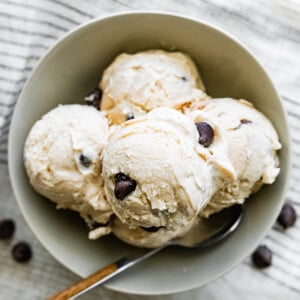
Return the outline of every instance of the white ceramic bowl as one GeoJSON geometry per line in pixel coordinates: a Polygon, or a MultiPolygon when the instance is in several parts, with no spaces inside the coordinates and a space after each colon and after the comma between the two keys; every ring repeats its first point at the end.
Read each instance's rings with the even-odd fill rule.
{"type": "Polygon", "coordinates": [[[124,52],[136,52],[141,50],[158,48],[182,51],[189,54],[197,64],[206,85],[208,94],[217,97],[243,97],[253,102],[273,123],[278,131],[283,148],[280,154],[281,172],[275,184],[264,188],[247,202],[244,219],[237,231],[230,237],[221,243],[208,249],[198,250],[190,250],[178,248],[169,248],[155,256],[108,282],[106,286],[114,290],[137,294],[163,294],[179,292],[198,287],[218,277],[234,267],[254,249],[270,228],[275,220],[283,203],[290,166],[290,146],[288,129],[285,114],[279,97],[270,79],[260,64],[241,44],[224,32],[200,21],[172,14],[144,12],[114,15],[94,20],[77,28],[62,38],[46,54],[35,69],[27,82],[17,103],[11,125],[9,141],[9,169],[14,193],[21,210],[30,227],[45,248],[59,261],[69,269],[80,276],[85,276],[113,261],[130,251],[130,247],[110,236],[96,241],[88,241],[85,225],[77,214],[62,210],[57,211],[52,203],[33,191],[29,183],[24,170],[22,152],[25,139],[31,127],[41,116],[60,103],[68,103],[81,102],[84,95],[97,85],[103,70],[117,54],[124,52]]]}

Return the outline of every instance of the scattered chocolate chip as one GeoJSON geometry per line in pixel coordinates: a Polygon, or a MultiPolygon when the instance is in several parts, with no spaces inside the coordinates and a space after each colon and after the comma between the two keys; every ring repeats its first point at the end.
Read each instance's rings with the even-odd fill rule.
{"type": "Polygon", "coordinates": [[[129,120],[136,118],[135,117],[133,113],[129,113],[127,114],[126,115],[126,121],[129,120]]]}
{"type": "Polygon", "coordinates": [[[187,77],[183,76],[181,77],[182,81],[187,81],[188,80],[187,77]]]}
{"type": "Polygon", "coordinates": [[[297,217],[296,212],[292,205],[291,205],[287,203],[285,204],[284,204],[279,215],[277,219],[277,222],[285,229],[294,225],[296,221],[297,217]]]}
{"type": "Polygon", "coordinates": [[[15,244],[13,248],[12,249],[12,254],[15,260],[22,263],[30,260],[32,256],[32,252],[31,248],[28,243],[24,242],[20,242],[16,244],[15,244]]]}
{"type": "Polygon", "coordinates": [[[252,123],[252,121],[247,119],[241,119],[240,122],[242,124],[247,124],[252,123]]]}
{"type": "Polygon", "coordinates": [[[272,253],[270,249],[266,246],[264,245],[262,245],[258,247],[252,255],[252,261],[256,267],[260,268],[264,268],[270,266],[272,263],[272,253]]]}
{"type": "Polygon", "coordinates": [[[158,231],[158,230],[162,228],[161,226],[159,227],[154,226],[150,227],[141,227],[143,226],[139,227],[145,231],[153,233],[158,231]]]}
{"type": "Polygon", "coordinates": [[[91,105],[95,107],[96,109],[100,110],[100,104],[102,95],[102,91],[98,88],[93,89],[88,95],[84,97],[85,102],[89,105],[91,105]]]}
{"type": "Polygon", "coordinates": [[[136,186],[136,181],[133,180],[128,176],[123,173],[119,173],[115,175],[115,186],[114,193],[117,199],[122,200],[129,194],[135,190],[136,186]]]}
{"type": "Polygon", "coordinates": [[[199,138],[198,142],[205,147],[207,147],[213,142],[214,134],[213,128],[207,123],[205,122],[198,122],[196,123],[195,123],[197,130],[199,134],[199,138]]]}
{"type": "Polygon", "coordinates": [[[88,168],[91,164],[91,160],[86,156],[82,154],[80,154],[79,159],[80,163],[85,167],[88,168]]]}
{"type": "Polygon", "coordinates": [[[14,233],[15,229],[15,224],[13,220],[9,219],[5,219],[0,221],[0,239],[7,239],[12,237],[14,233]]]}

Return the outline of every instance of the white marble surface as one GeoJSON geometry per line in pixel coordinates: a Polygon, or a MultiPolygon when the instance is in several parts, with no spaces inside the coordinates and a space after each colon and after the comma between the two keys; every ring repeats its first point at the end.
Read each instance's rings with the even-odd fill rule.
{"type": "MultiPolygon", "coordinates": [[[[95,0],[82,1],[78,0],[0,0],[0,219],[10,217],[17,221],[17,232],[11,241],[0,241],[0,299],[22,299],[26,300],[43,299],[79,278],[68,271],[52,258],[39,243],[24,222],[13,196],[8,178],[7,161],[7,137],[11,112],[18,95],[28,75],[41,55],[65,32],[92,18],[110,13],[132,10],[159,10],[176,12],[195,17],[221,27],[238,38],[251,49],[272,77],[281,95],[288,114],[293,144],[293,169],[287,199],[294,203],[296,210],[300,215],[300,171],[300,12],[300,1],[294,0],[253,1],[249,0],[191,0],[185,1],[173,0],[121,0],[117,1],[95,0]],[[10,256],[11,245],[19,240],[29,241],[33,248],[34,256],[30,263],[24,265],[16,264],[10,256]]],[[[187,299],[300,299],[300,222],[284,234],[274,228],[269,233],[263,242],[274,250],[274,263],[272,267],[259,272],[251,266],[250,258],[246,258],[237,268],[218,280],[198,289],[180,294],[154,297],[126,295],[111,291],[101,287],[80,298],[83,299],[139,299],[143,300],[158,299],[180,300],[187,299]]]]}

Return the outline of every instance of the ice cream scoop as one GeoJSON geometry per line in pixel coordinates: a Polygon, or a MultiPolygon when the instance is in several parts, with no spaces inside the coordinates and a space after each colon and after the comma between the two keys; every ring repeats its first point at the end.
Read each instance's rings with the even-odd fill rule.
{"type": "Polygon", "coordinates": [[[144,114],[157,107],[168,107],[180,109],[194,101],[203,99],[208,96],[203,92],[205,89],[201,78],[194,63],[190,57],[180,52],[169,52],[161,50],[149,50],[151,51],[140,52],[136,54],[122,54],[118,56],[104,72],[100,84],[103,94],[101,104],[101,110],[106,111],[109,118],[113,124],[118,124],[128,119],[144,114]]]}
{"type": "Polygon", "coordinates": [[[99,223],[104,224],[108,221],[112,211],[104,193],[103,186],[104,183],[101,174],[101,157],[103,149],[107,141],[108,133],[108,122],[101,112],[97,111],[95,108],[82,105],[72,104],[74,105],[61,105],[53,109],[36,122],[32,128],[27,138],[24,149],[24,160],[27,173],[31,184],[36,191],[57,204],[57,208],[71,209],[79,212],[82,217],[86,220],[91,219],[99,223]]]}
{"type": "Polygon", "coordinates": [[[163,228],[169,230],[185,230],[194,220],[199,212],[207,203],[213,192],[213,188],[208,149],[198,143],[199,135],[195,125],[188,117],[173,109],[167,108],[158,108],[143,116],[126,122],[109,137],[108,143],[103,152],[103,175],[108,198],[113,210],[122,223],[126,224],[130,228],[142,227],[146,230],[150,228],[163,228]]]}
{"type": "Polygon", "coordinates": [[[197,110],[192,113],[192,117],[195,122],[202,121],[205,115],[212,123],[217,124],[222,132],[226,142],[230,161],[231,161],[237,176],[235,180],[224,177],[222,187],[217,191],[204,209],[200,214],[206,217],[229,206],[237,203],[241,203],[264,184],[269,184],[273,183],[280,170],[277,152],[281,147],[277,134],[270,121],[249,102],[245,100],[236,100],[229,98],[223,98],[219,99],[211,99],[205,102],[201,102],[197,110]]]}

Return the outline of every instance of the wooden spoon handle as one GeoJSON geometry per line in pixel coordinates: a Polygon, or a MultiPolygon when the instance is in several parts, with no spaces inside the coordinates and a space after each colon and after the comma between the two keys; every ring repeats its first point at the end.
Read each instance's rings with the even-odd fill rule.
{"type": "Polygon", "coordinates": [[[169,244],[166,244],[160,247],[150,250],[140,249],[136,250],[135,254],[122,258],[111,264],[105,267],[85,278],[71,285],[65,289],[61,291],[46,300],[61,300],[74,299],[78,296],[86,292],[95,287],[100,285],[121,272],[151,256],[165,248],[169,244]]]}
{"type": "Polygon", "coordinates": [[[90,287],[94,284],[99,282],[100,280],[105,278],[109,279],[111,277],[107,278],[107,277],[112,274],[118,270],[118,266],[117,263],[113,263],[96,272],[85,278],[76,282],[63,290],[54,295],[47,299],[50,300],[66,300],[76,295],[80,292],[90,287]]]}

